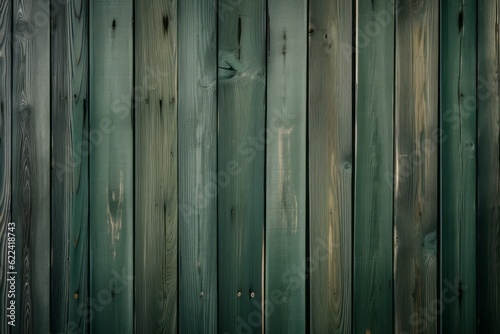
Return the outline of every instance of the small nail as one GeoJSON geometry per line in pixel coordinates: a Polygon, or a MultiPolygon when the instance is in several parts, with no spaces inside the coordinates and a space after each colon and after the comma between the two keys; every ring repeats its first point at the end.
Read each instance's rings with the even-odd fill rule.
{"type": "Polygon", "coordinates": [[[200,292],[200,296],[203,297],[204,293],[205,292],[200,292]]]}
{"type": "Polygon", "coordinates": [[[255,297],[255,293],[253,292],[251,292],[250,297],[253,298],[255,297]]]}
{"type": "Polygon", "coordinates": [[[240,291],[238,292],[237,293],[237,297],[241,297],[242,293],[240,291]]]}
{"type": "Polygon", "coordinates": [[[75,298],[73,299],[78,299],[79,298],[79,294],[77,293],[75,293],[73,297],[75,298]]]}

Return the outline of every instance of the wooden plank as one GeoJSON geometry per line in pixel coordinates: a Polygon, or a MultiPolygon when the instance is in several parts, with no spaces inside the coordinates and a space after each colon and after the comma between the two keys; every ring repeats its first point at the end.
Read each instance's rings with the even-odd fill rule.
{"type": "Polygon", "coordinates": [[[306,214],[306,130],[307,86],[307,1],[301,0],[286,1],[282,0],[269,0],[268,5],[268,28],[267,95],[267,132],[268,136],[266,166],[266,291],[265,305],[267,333],[306,333],[306,280],[291,276],[295,268],[305,266],[306,244],[305,234],[306,214]]]}
{"type": "Polygon", "coordinates": [[[91,332],[133,333],[133,175],[133,139],[132,110],[129,103],[132,95],[133,76],[133,23],[133,4],[131,0],[101,1],[91,1],[90,18],[90,144],[91,149],[90,162],[90,238],[91,252],[90,295],[97,305],[96,312],[91,324],[91,332]]]}
{"type": "Polygon", "coordinates": [[[260,332],[263,326],[263,320],[261,312],[263,296],[263,245],[265,194],[265,139],[262,135],[265,128],[266,58],[266,0],[236,1],[219,6],[218,41],[218,111],[219,115],[218,156],[218,173],[229,175],[227,182],[221,178],[218,189],[218,217],[219,309],[219,333],[260,332]]]}
{"type": "Polygon", "coordinates": [[[478,131],[477,143],[478,149],[477,164],[478,168],[477,175],[477,215],[478,237],[477,241],[478,269],[477,275],[478,287],[478,333],[492,333],[497,331],[500,326],[500,266],[500,152],[500,98],[498,88],[498,71],[500,66],[499,33],[498,26],[500,18],[500,0],[479,0],[478,5],[478,85],[477,89],[478,107],[478,115],[477,119],[478,131]]]}
{"type": "Polygon", "coordinates": [[[17,307],[15,333],[49,333],[49,301],[50,285],[49,281],[50,267],[50,144],[50,124],[49,85],[45,84],[49,81],[50,56],[49,41],[49,25],[40,25],[35,23],[34,16],[39,9],[34,0],[18,0],[13,3],[13,23],[16,28],[12,44],[13,50],[13,96],[13,127],[12,150],[14,154],[13,165],[12,195],[13,207],[12,216],[17,225],[16,252],[17,307]]]}
{"type": "Polygon", "coordinates": [[[135,163],[135,278],[135,306],[136,328],[145,333],[177,333],[177,300],[178,294],[177,255],[178,193],[177,152],[177,0],[135,1],[135,163]]]}
{"type": "Polygon", "coordinates": [[[435,333],[437,329],[436,312],[430,309],[435,310],[435,303],[438,299],[437,288],[438,187],[438,150],[439,140],[438,117],[438,107],[439,23],[439,3],[435,1],[413,0],[400,1],[396,18],[396,35],[395,126],[395,156],[394,229],[394,276],[395,292],[394,303],[396,332],[419,333],[435,333]]]}
{"type": "Polygon", "coordinates": [[[179,100],[178,104],[179,188],[179,304],[179,333],[217,333],[217,182],[217,132],[217,0],[187,0],[179,2],[178,14],[179,18],[178,31],[179,100]]]}
{"type": "Polygon", "coordinates": [[[392,250],[393,216],[393,181],[386,175],[393,175],[393,154],[394,80],[394,21],[395,5],[394,0],[359,0],[357,8],[357,30],[356,46],[357,64],[356,125],[355,176],[354,259],[354,302],[353,329],[355,333],[393,333],[393,278],[392,264],[393,254],[392,250]]]}
{"type": "MultiPolygon", "coordinates": [[[[11,45],[12,37],[11,31],[12,23],[12,0],[0,0],[0,273],[1,277],[0,284],[0,308],[6,311],[9,302],[8,295],[9,286],[6,280],[9,270],[7,264],[8,255],[7,248],[8,227],[11,220],[11,148],[12,134],[11,130],[12,122],[12,95],[11,91],[12,63],[11,45]]],[[[8,333],[9,329],[8,323],[9,319],[4,315],[0,319],[0,332],[4,333],[8,333]]]]}
{"type": "Polygon", "coordinates": [[[476,2],[469,0],[446,0],[441,3],[441,81],[440,85],[441,99],[441,128],[445,137],[441,147],[441,194],[441,271],[440,288],[443,307],[441,329],[442,333],[475,333],[477,321],[476,308],[476,149],[476,2]]]}
{"type": "Polygon", "coordinates": [[[309,5],[309,156],[310,253],[313,257],[318,244],[323,244],[327,249],[326,256],[322,256],[310,269],[310,319],[311,333],[350,333],[352,313],[352,180],[353,159],[352,144],[353,139],[352,126],[352,70],[353,56],[350,49],[353,39],[352,31],[353,3],[339,0],[310,0],[309,5]]]}

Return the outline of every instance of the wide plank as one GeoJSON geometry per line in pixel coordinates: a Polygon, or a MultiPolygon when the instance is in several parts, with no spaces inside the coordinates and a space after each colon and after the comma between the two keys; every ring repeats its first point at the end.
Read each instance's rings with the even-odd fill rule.
{"type": "Polygon", "coordinates": [[[355,47],[357,66],[356,81],[357,85],[356,104],[355,184],[354,243],[354,289],[353,332],[358,333],[393,333],[393,285],[392,268],[393,250],[392,246],[393,220],[393,180],[394,92],[394,38],[395,0],[358,0],[356,17],[357,34],[355,47]]]}
{"type": "Polygon", "coordinates": [[[394,221],[394,317],[396,332],[419,333],[437,333],[437,320],[436,313],[427,310],[434,308],[438,297],[438,152],[440,136],[438,120],[439,62],[439,2],[423,0],[400,0],[396,17],[395,96],[395,134],[394,221]]]}
{"type": "Polygon", "coordinates": [[[179,306],[179,333],[217,333],[217,109],[217,0],[185,0],[178,3],[178,47],[179,99],[178,104],[179,188],[179,306]]]}
{"type": "Polygon", "coordinates": [[[443,137],[441,148],[440,190],[441,216],[441,261],[440,290],[443,309],[440,322],[442,333],[476,333],[477,318],[476,309],[476,140],[476,1],[468,0],[442,0],[441,5],[441,39],[440,118],[443,137]]]}
{"type": "Polygon", "coordinates": [[[308,91],[309,173],[309,256],[310,294],[309,298],[310,312],[310,333],[350,333],[352,329],[352,239],[353,151],[353,128],[352,124],[353,102],[353,33],[353,3],[341,0],[309,0],[309,86],[308,91]]]}
{"type": "Polygon", "coordinates": [[[305,267],[306,245],[306,169],[307,65],[307,0],[269,0],[268,5],[268,18],[267,97],[266,205],[265,303],[266,333],[306,333],[306,281],[295,269],[305,267]]]}
{"type": "Polygon", "coordinates": [[[135,330],[147,333],[176,333],[178,328],[177,320],[178,316],[178,260],[177,251],[178,211],[177,94],[177,0],[152,0],[150,1],[135,1],[135,39],[134,53],[135,59],[134,119],[135,123],[135,288],[135,330]]]}

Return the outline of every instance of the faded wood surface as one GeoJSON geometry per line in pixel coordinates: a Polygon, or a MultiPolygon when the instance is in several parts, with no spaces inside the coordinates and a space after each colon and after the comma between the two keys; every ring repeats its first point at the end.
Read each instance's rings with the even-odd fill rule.
{"type": "Polygon", "coordinates": [[[357,8],[357,41],[356,48],[357,62],[356,135],[355,204],[354,237],[354,299],[353,332],[358,333],[393,333],[393,281],[392,272],[393,250],[392,246],[393,220],[393,183],[392,179],[394,159],[393,153],[394,81],[394,21],[395,5],[394,0],[363,1],[359,0],[357,8]]]}
{"type": "Polygon", "coordinates": [[[179,180],[179,268],[179,310],[179,333],[217,333],[217,173],[217,0],[188,0],[179,2],[178,42],[179,100],[178,104],[179,180]]]}
{"type": "Polygon", "coordinates": [[[441,267],[440,290],[444,308],[441,318],[441,332],[446,333],[475,333],[477,324],[476,303],[476,105],[476,2],[469,0],[443,0],[441,4],[441,73],[440,94],[441,126],[444,136],[441,148],[441,250],[440,259],[441,267]]]}
{"type": "Polygon", "coordinates": [[[12,149],[14,158],[12,167],[13,205],[12,218],[16,225],[16,246],[17,295],[16,326],[12,328],[14,333],[49,333],[49,304],[50,286],[49,282],[50,266],[50,146],[50,128],[49,81],[50,49],[46,47],[49,43],[49,26],[47,21],[44,25],[36,24],[34,16],[40,10],[32,0],[18,0],[13,2],[13,23],[15,33],[12,37],[13,66],[12,93],[13,112],[12,116],[13,128],[12,149]]]}
{"type": "Polygon", "coordinates": [[[395,99],[395,137],[394,240],[394,283],[395,287],[394,306],[395,332],[420,333],[434,333],[438,330],[436,318],[425,313],[438,297],[437,289],[438,259],[437,254],[438,206],[438,147],[439,143],[438,112],[439,16],[439,2],[421,0],[415,1],[405,0],[399,2],[396,18],[395,99]]]}
{"type": "Polygon", "coordinates": [[[477,89],[478,109],[478,132],[477,136],[478,152],[477,164],[478,168],[477,191],[478,260],[477,284],[478,288],[478,333],[492,333],[497,331],[500,326],[500,187],[500,98],[498,88],[499,84],[500,54],[499,46],[500,40],[499,26],[500,16],[500,0],[478,0],[478,85],[477,89]]]}
{"type": "Polygon", "coordinates": [[[353,55],[351,48],[353,40],[352,28],[353,24],[353,6],[351,2],[342,1],[310,0],[309,5],[309,140],[309,199],[310,253],[311,257],[317,257],[315,268],[310,274],[310,333],[350,333],[352,316],[352,210],[353,155],[352,148],[353,135],[352,130],[353,55]],[[318,245],[325,245],[326,249],[321,251],[322,256],[316,256],[318,245]]]}
{"type": "Polygon", "coordinates": [[[91,325],[91,332],[121,333],[133,333],[133,190],[133,133],[131,100],[133,80],[132,74],[133,64],[133,4],[132,0],[112,1],[96,1],[91,1],[90,20],[90,132],[89,145],[91,149],[90,162],[90,235],[91,255],[90,292],[91,298],[96,300],[97,306],[91,325]]]}
{"type": "Polygon", "coordinates": [[[178,308],[177,304],[178,284],[177,230],[178,220],[177,124],[177,2],[173,0],[135,1],[135,110],[134,114],[135,124],[135,307],[136,330],[146,333],[173,333],[177,331],[178,308]]]}
{"type": "MultiPolygon", "coordinates": [[[[12,21],[12,0],[0,0],[0,273],[1,277],[0,282],[0,309],[6,310],[8,301],[7,297],[8,285],[6,280],[8,271],[7,262],[7,250],[8,224],[11,220],[11,153],[12,133],[11,129],[12,121],[11,107],[12,109],[11,90],[12,61],[11,46],[11,41],[12,35],[11,31],[12,21]]],[[[7,324],[8,320],[3,314],[0,318],[0,332],[4,333],[8,333],[9,328],[7,324]]]]}
{"type": "Polygon", "coordinates": [[[227,181],[223,180],[218,185],[218,282],[219,290],[218,307],[219,333],[235,333],[239,331],[261,332],[263,321],[260,311],[263,294],[263,246],[265,194],[264,184],[265,170],[265,140],[259,139],[265,127],[266,59],[266,3],[262,0],[232,2],[223,7],[219,7],[218,38],[218,172],[226,174],[227,181]],[[250,318],[251,313],[257,314],[250,318]]]}
{"type": "Polygon", "coordinates": [[[267,119],[266,200],[266,268],[265,289],[268,314],[265,321],[266,333],[305,333],[306,325],[306,282],[295,268],[305,266],[306,244],[305,236],[306,212],[306,141],[307,57],[307,1],[301,0],[286,1],[278,0],[269,0],[268,5],[268,30],[267,91],[267,119]]]}

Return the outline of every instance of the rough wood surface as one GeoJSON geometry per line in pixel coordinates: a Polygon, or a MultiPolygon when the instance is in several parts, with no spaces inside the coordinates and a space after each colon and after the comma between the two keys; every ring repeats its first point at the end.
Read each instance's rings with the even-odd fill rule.
{"type": "Polygon", "coordinates": [[[478,103],[477,166],[478,170],[477,188],[478,266],[477,278],[478,284],[478,333],[492,333],[497,331],[500,326],[500,186],[500,97],[499,89],[500,51],[500,34],[499,30],[500,12],[500,0],[478,0],[478,80],[477,95],[478,103]]]}
{"type": "Polygon", "coordinates": [[[306,152],[307,64],[307,1],[301,0],[286,1],[278,0],[269,0],[268,5],[268,24],[267,97],[267,121],[266,198],[266,309],[266,333],[305,333],[306,325],[306,281],[299,276],[295,268],[305,266],[306,244],[305,236],[306,220],[306,152]]]}
{"type": "Polygon", "coordinates": [[[260,332],[264,324],[260,309],[263,298],[263,247],[265,192],[264,186],[265,170],[265,140],[259,139],[265,127],[266,58],[266,2],[261,0],[227,2],[225,7],[219,7],[218,34],[218,118],[219,122],[218,143],[218,172],[226,175],[227,181],[223,180],[218,185],[218,254],[219,294],[218,305],[219,333],[236,333],[240,330],[247,331],[260,332]]]}
{"type": "Polygon", "coordinates": [[[446,333],[475,333],[477,324],[476,303],[476,127],[476,2],[469,0],[443,0],[441,4],[441,72],[440,95],[441,128],[445,137],[441,147],[441,238],[440,255],[441,271],[440,288],[443,311],[441,318],[441,332],[446,333]],[[460,298],[455,294],[460,290],[460,298]]]}
{"type": "Polygon", "coordinates": [[[437,290],[438,258],[438,150],[439,142],[438,105],[439,77],[438,73],[439,55],[439,3],[435,1],[421,0],[401,0],[398,4],[398,12],[396,16],[396,30],[395,129],[394,250],[394,281],[395,289],[394,304],[396,332],[421,333],[434,333],[438,330],[436,316],[425,310],[433,308],[438,296],[437,290]]]}
{"type": "Polygon", "coordinates": [[[130,105],[133,81],[133,2],[130,0],[96,1],[91,2],[90,19],[90,132],[89,145],[91,149],[90,162],[90,238],[91,252],[90,263],[91,271],[90,276],[91,298],[97,306],[91,325],[91,332],[122,333],[133,333],[133,200],[134,196],[133,179],[133,136],[132,109],[130,105]]]}
{"type": "Polygon", "coordinates": [[[356,132],[356,145],[354,245],[354,289],[353,332],[358,333],[393,333],[393,281],[392,272],[393,250],[392,246],[393,220],[393,180],[387,176],[393,176],[394,94],[394,19],[395,5],[394,0],[359,0],[357,7],[357,36],[356,53],[357,57],[356,132]]]}
{"type": "Polygon", "coordinates": [[[175,333],[177,329],[178,262],[177,251],[178,208],[177,131],[177,0],[153,0],[151,1],[135,1],[135,113],[135,269],[135,304],[136,330],[146,333],[175,333]]]}
{"type": "Polygon", "coordinates": [[[179,305],[179,333],[217,333],[217,182],[217,18],[216,14],[217,2],[213,0],[186,0],[178,3],[179,7],[178,11],[179,89],[178,117],[179,167],[179,305]]]}

